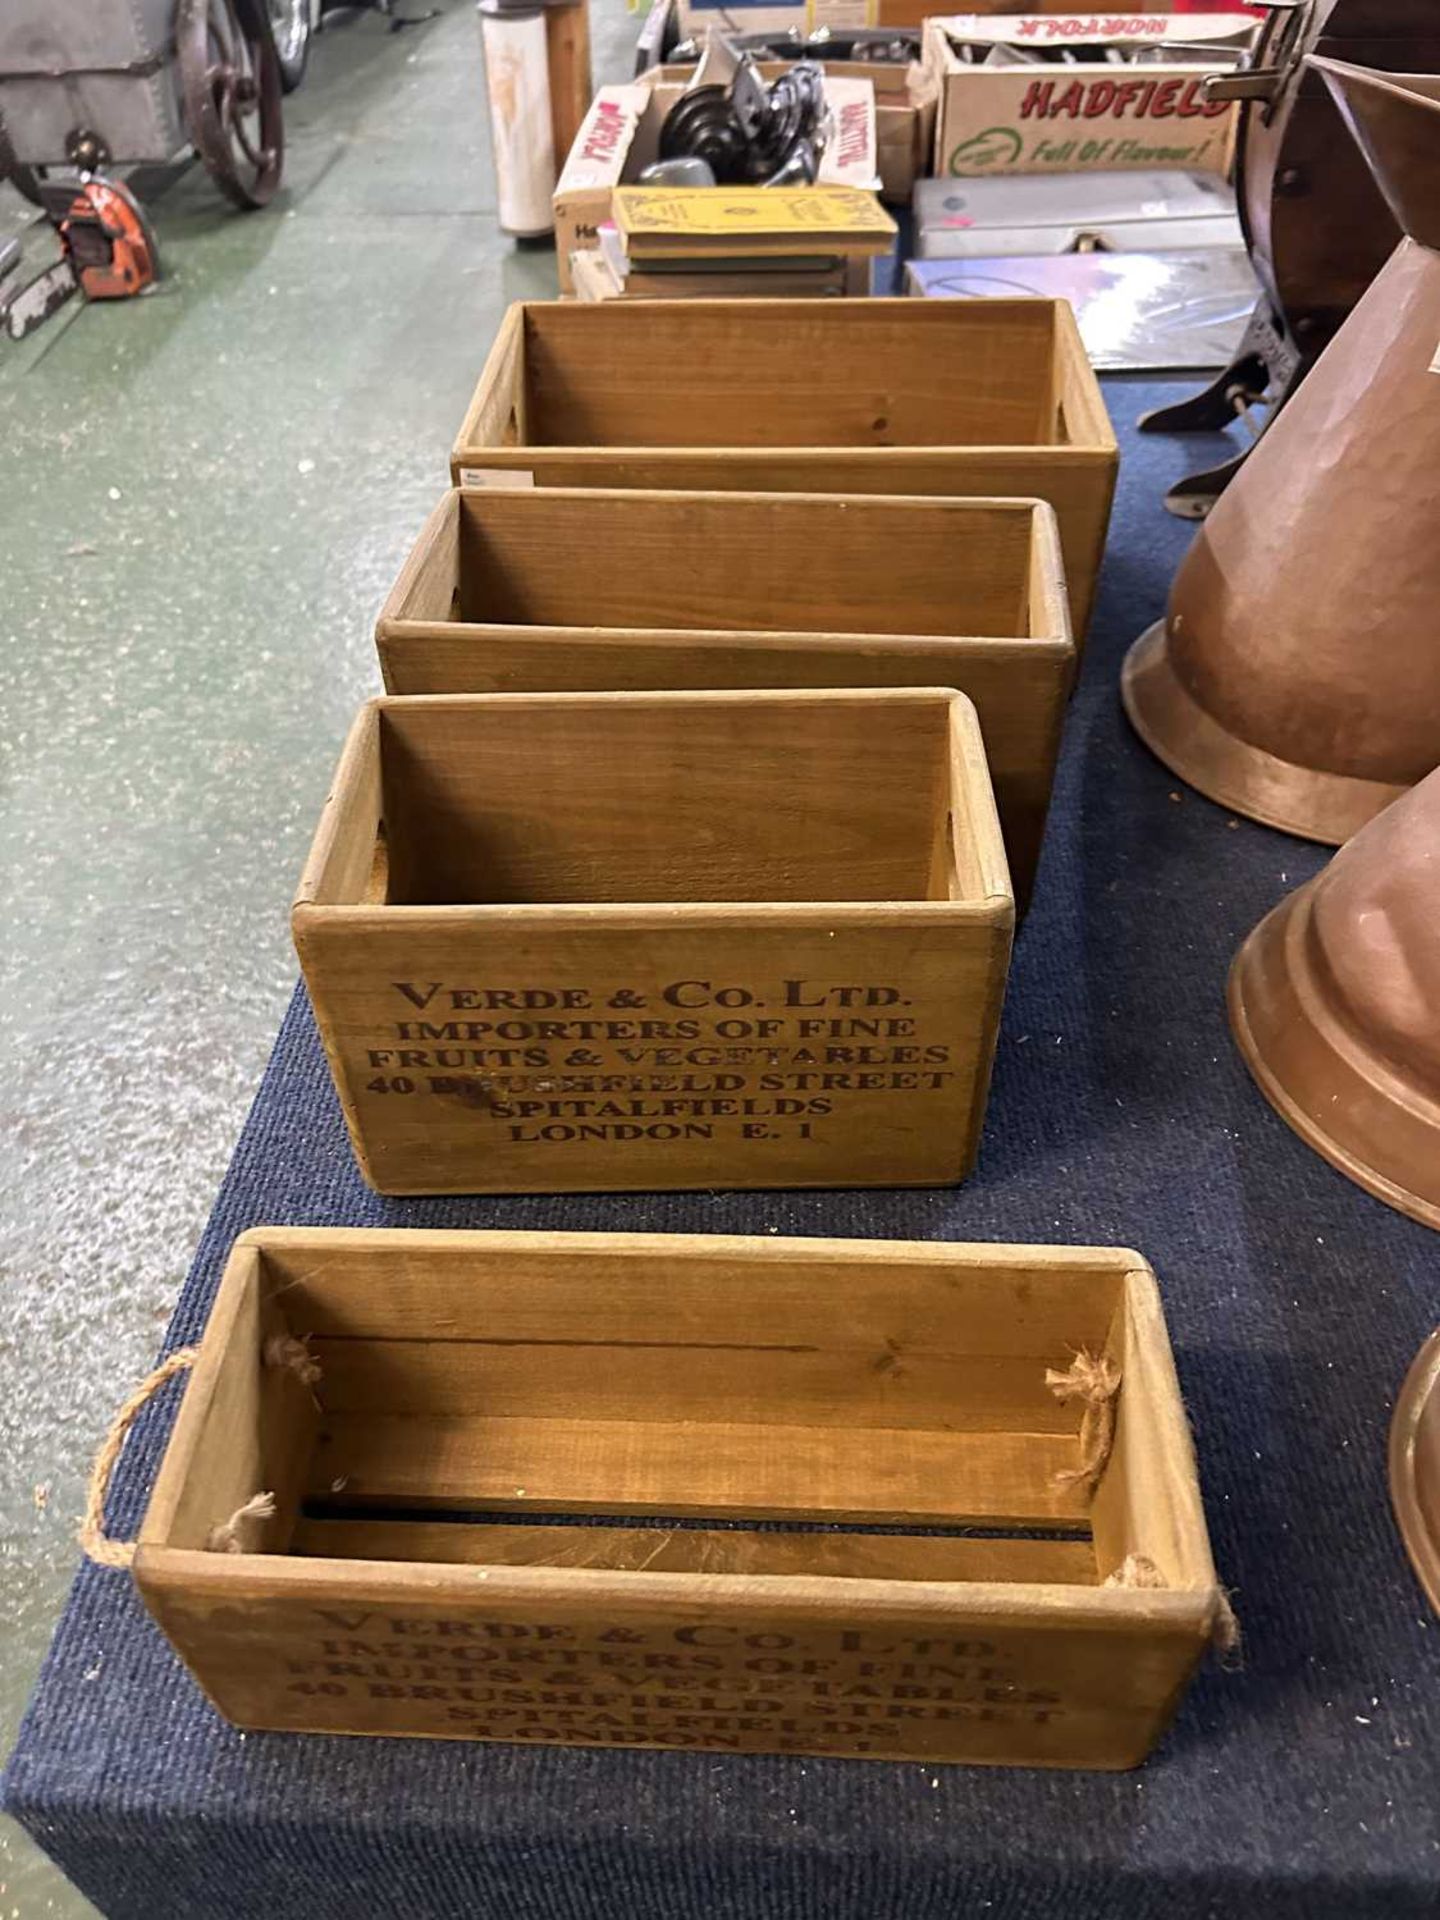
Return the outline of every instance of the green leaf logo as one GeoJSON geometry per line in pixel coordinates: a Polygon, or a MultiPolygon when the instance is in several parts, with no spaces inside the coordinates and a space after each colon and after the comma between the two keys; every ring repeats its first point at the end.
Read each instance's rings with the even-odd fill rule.
{"type": "Polygon", "coordinates": [[[984,130],[957,146],[950,155],[948,170],[953,176],[993,170],[1012,164],[1020,158],[1023,148],[1022,136],[1014,128],[1001,126],[984,130]]]}

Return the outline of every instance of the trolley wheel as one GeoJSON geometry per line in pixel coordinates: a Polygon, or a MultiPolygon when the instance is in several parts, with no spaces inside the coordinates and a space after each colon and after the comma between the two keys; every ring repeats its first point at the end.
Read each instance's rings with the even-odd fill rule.
{"type": "Polygon", "coordinates": [[[263,0],[179,0],[176,18],[177,53],[187,130],[208,171],[226,196],[243,209],[265,206],[279,186],[283,164],[283,130],[280,65],[263,0]]]}

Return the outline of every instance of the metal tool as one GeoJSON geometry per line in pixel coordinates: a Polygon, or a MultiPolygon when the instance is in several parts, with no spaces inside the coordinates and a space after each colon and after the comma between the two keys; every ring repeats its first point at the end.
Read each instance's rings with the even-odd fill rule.
{"type": "Polygon", "coordinates": [[[666,116],[659,135],[659,159],[664,162],[695,158],[706,162],[720,185],[799,185],[815,181],[828,132],[822,67],[808,59],[788,68],[767,86],[752,57],[723,36],[714,33],[692,81],[666,116]]]}
{"type": "MultiPolygon", "coordinates": [[[[1214,432],[1241,417],[1266,429],[1303,380],[1395,247],[1400,232],[1321,79],[1304,65],[1309,52],[1386,70],[1417,73],[1440,70],[1440,12],[1431,0],[1264,0],[1269,16],[1246,67],[1210,78],[1206,97],[1241,102],[1236,165],[1237,196],[1243,230],[1262,294],[1231,364],[1204,391],[1141,418],[1145,432],[1214,432]]],[[[1166,508],[1180,517],[1202,519],[1254,451],[1248,444],[1238,455],[1181,480],[1165,497],[1166,508]]]]}
{"type": "Polygon", "coordinates": [[[673,159],[653,162],[641,170],[637,184],[646,185],[693,188],[698,187],[714,187],[717,183],[712,169],[704,159],[692,155],[673,159]]]}

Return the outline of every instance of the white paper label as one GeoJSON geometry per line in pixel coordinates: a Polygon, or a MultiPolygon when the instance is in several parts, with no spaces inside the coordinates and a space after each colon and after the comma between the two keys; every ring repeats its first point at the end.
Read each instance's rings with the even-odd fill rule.
{"type": "Polygon", "coordinates": [[[845,30],[874,27],[876,9],[872,0],[807,0],[806,23],[810,30],[824,28],[845,30]]]}
{"type": "Polygon", "coordinates": [[[458,473],[461,486],[511,490],[529,489],[534,487],[534,475],[532,470],[461,467],[458,473]]]}

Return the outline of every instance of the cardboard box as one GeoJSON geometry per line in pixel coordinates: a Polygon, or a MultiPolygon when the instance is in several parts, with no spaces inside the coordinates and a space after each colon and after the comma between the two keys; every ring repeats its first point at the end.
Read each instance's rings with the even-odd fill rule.
{"type": "Polygon", "coordinates": [[[1233,157],[1236,105],[1204,100],[1205,76],[1233,63],[1234,51],[1249,44],[1256,22],[1244,15],[1187,16],[1182,22],[1168,15],[1096,13],[987,16],[972,14],[929,20],[925,29],[925,61],[937,78],[939,97],[934,171],[938,176],[1130,169],[1178,169],[1228,175],[1233,157]],[[1215,45],[1214,62],[1188,55],[1120,66],[1092,56],[1099,50],[1162,47],[1178,38],[1215,45]],[[963,43],[1019,52],[1015,64],[966,64],[957,49],[963,43]],[[1074,65],[1025,56],[1059,48],[1082,56],[1074,65]]]}
{"type": "MultiPolygon", "coordinates": [[[[562,293],[575,292],[570,256],[597,247],[599,226],[611,217],[613,188],[634,183],[641,171],[657,157],[660,128],[694,71],[655,69],[633,82],[601,87],[580,129],[557,184],[553,200],[558,271],[562,293]]],[[[875,89],[869,80],[825,75],[825,93],[834,115],[838,133],[822,154],[819,183],[875,190],[879,184],[875,89]]],[[[760,68],[768,79],[783,71],[783,62],[760,68]]]]}
{"type": "MultiPolygon", "coordinates": [[[[821,27],[840,28],[920,26],[934,13],[933,0],[792,0],[792,4],[777,4],[772,0],[674,0],[680,38],[700,37],[713,26],[733,33],[779,32],[791,30],[804,34],[821,27]]],[[[1207,11],[1206,0],[1145,0],[1133,0],[1122,9],[1126,18],[1135,14],[1207,11]]],[[[1029,11],[1038,14],[1073,13],[1075,0],[1039,0],[1029,11]]],[[[978,14],[1010,13],[1013,0],[978,0],[972,11],[978,14]]]]}
{"type": "Polygon", "coordinates": [[[277,1228],[248,1232],[234,1246],[141,1532],[133,1576],[147,1606],[219,1713],[246,1728],[618,1746],[845,1754],[902,1760],[1113,1768],[1137,1764],[1173,1716],[1190,1674],[1228,1615],[1209,1547],[1195,1461],[1154,1274],[1141,1255],[1121,1249],[656,1235],[277,1228]],[[1089,1409],[1057,1400],[1052,1376],[1072,1374],[1078,1349],[1105,1368],[1114,1421],[1098,1472],[1089,1409]],[[232,1553],[213,1544],[262,1490],[271,1498],[232,1553]]]}
{"type": "MultiPolygon", "coordinates": [[[[892,204],[909,204],[916,180],[929,172],[934,142],[938,80],[928,66],[918,60],[907,63],[826,59],[822,64],[828,78],[869,80],[875,92],[877,159],[882,198],[892,204]]],[[[681,86],[694,70],[690,65],[663,66],[658,78],[681,86]]],[[[772,76],[790,63],[762,63],[762,72],[772,76]]]]}
{"type": "Polygon", "coordinates": [[[790,4],[777,4],[775,0],[761,0],[755,5],[749,0],[683,0],[676,0],[675,7],[679,39],[702,38],[712,27],[731,34],[778,33],[793,30],[803,33],[807,30],[807,0],[795,0],[790,4]]]}
{"type": "Polygon", "coordinates": [[[848,62],[837,68],[843,74],[869,78],[875,89],[879,169],[882,197],[893,204],[909,204],[917,180],[927,175],[931,169],[939,92],[938,77],[922,62],[899,64],[848,62]]]}

